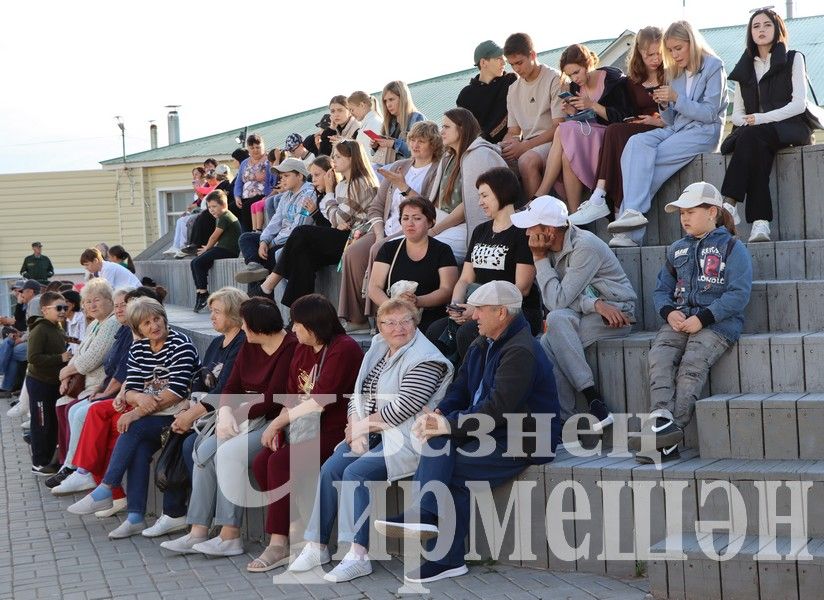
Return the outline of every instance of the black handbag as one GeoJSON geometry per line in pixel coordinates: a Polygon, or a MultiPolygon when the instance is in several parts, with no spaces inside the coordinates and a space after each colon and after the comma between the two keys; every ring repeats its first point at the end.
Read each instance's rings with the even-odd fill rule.
{"type": "Polygon", "coordinates": [[[170,427],[166,427],[161,434],[162,446],[155,468],[155,484],[161,492],[185,490],[192,486],[189,472],[183,457],[183,445],[186,438],[192,434],[191,430],[183,435],[172,431],[170,427]]]}

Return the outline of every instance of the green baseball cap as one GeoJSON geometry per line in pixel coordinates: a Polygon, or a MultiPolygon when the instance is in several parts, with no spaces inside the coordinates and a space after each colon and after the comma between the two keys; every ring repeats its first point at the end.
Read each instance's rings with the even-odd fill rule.
{"type": "Polygon", "coordinates": [[[474,53],[474,64],[478,67],[481,59],[489,59],[503,56],[503,49],[492,40],[486,40],[477,46],[474,53]]]}

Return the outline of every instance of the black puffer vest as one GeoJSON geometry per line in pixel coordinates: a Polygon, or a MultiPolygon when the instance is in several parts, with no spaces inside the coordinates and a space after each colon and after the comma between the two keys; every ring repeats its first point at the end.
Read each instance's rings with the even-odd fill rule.
{"type": "MultiPolygon", "coordinates": [[[[770,68],[759,81],[757,81],[752,57],[746,50],[727,79],[738,82],[746,113],[752,114],[771,111],[787,105],[792,99],[792,67],[796,51],[787,51],[785,45],[779,41],[772,49],[770,59],[770,68]]],[[[804,114],[802,113],[774,124],[776,128],[780,142],[785,145],[805,145],[811,142],[812,131],[804,114]]]]}

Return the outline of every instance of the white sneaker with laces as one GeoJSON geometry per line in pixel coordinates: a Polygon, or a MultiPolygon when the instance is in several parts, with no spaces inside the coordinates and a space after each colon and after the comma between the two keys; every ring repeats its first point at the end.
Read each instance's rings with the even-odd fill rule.
{"type": "Polygon", "coordinates": [[[628,231],[640,228],[648,224],[647,218],[641,213],[633,209],[627,209],[620,217],[608,225],[607,229],[611,233],[616,233],[628,231]]]}
{"type": "Polygon", "coordinates": [[[96,488],[97,486],[91,473],[80,474],[79,472],[75,471],[60,484],[51,490],[53,495],[65,495],[90,490],[96,488]]]}
{"type": "Polygon", "coordinates": [[[149,538],[161,536],[170,533],[186,529],[187,525],[185,516],[174,518],[162,514],[152,526],[147,528],[142,531],[142,535],[149,538]]]}
{"type": "Polygon", "coordinates": [[[324,576],[325,580],[335,583],[346,582],[361,577],[366,576],[372,573],[371,561],[367,555],[360,556],[350,551],[337,566],[324,576]]]}
{"type": "Polygon", "coordinates": [[[770,242],[770,229],[769,222],[765,220],[755,220],[752,227],[748,242],[770,242]]]}
{"type": "Polygon", "coordinates": [[[623,233],[615,233],[608,243],[609,247],[615,248],[618,247],[637,247],[638,245],[635,241],[630,238],[627,234],[623,233]]]}
{"type": "Polygon", "coordinates": [[[321,549],[311,543],[307,543],[301,552],[288,568],[289,572],[304,572],[309,571],[319,566],[329,563],[330,559],[328,548],[321,549]]]}
{"type": "Polygon", "coordinates": [[[607,205],[602,199],[599,204],[591,199],[584,201],[574,213],[570,215],[568,221],[575,226],[584,225],[608,216],[610,211],[607,205]]]}

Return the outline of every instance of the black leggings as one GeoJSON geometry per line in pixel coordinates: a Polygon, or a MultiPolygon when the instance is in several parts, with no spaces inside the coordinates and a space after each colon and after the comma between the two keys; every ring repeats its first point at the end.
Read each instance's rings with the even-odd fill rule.
{"type": "Polygon", "coordinates": [[[771,123],[746,126],[737,134],[734,150],[730,158],[721,190],[722,195],[740,202],[746,201],[745,206],[746,221],[751,223],[757,220],[773,221],[773,214],[769,183],[770,175],[776,152],[784,146],[779,141],[775,125],[771,123]]]}
{"type": "Polygon", "coordinates": [[[286,279],[287,283],[281,303],[289,307],[296,299],[314,292],[316,271],[327,265],[336,265],[341,258],[350,232],[332,228],[309,225],[298,226],[289,236],[280,257],[275,265],[274,272],[286,279]]]}

